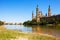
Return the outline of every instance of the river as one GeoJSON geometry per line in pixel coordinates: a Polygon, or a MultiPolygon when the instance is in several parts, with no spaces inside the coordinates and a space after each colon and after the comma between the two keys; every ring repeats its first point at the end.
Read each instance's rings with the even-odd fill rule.
{"type": "Polygon", "coordinates": [[[51,28],[46,28],[48,27],[44,28],[46,27],[36,26],[30,26],[18,25],[4,25],[5,28],[12,30],[19,30],[23,32],[33,32],[46,34],[55,36],[60,38],[60,30],[58,30],[51,28]]]}

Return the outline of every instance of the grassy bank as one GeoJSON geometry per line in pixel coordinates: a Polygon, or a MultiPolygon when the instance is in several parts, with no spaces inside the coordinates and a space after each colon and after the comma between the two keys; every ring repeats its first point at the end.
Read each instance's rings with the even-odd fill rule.
{"type": "Polygon", "coordinates": [[[2,26],[0,26],[0,40],[10,40],[12,37],[13,39],[20,35],[19,31],[15,30],[8,30],[2,26]]]}
{"type": "Polygon", "coordinates": [[[60,40],[60,39],[58,39],[53,36],[45,34],[41,34],[33,33],[20,33],[20,37],[17,38],[17,40],[20,38],[20,39],[23,38],[23,39],[26,38],[28,40],[60,40]]]}
{"type": "Polygon", "coordinates": [[[15,30],[8,30],[2,26],[0,26],[0,40],[23,40],[21,39],[26,40],[24,39],[29,40],[60,40],[60,39],[56,39],[55,37],[51,36],[50,36],[43,34],[31,33],[26,33],[15,30]]]}

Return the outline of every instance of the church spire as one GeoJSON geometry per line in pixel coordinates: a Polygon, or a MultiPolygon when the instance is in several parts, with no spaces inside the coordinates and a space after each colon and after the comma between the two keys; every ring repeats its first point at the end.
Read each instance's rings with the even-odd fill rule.
{"type": "Polygon", "coordinates": [[[38,4],[37,7],[38,9],[38,4]]]}
{"type": "Polygon", "coordinates": [[[48,17],[51,16],[51,11],[50,6],[49,4],[48,13],[48,17]]]}
{"type": "Polygon", "coordinates": [[[36,9],[37,12],[39,9],[37,4],[36,9]]]}
{"type": "Polygon", "coordinates": [[[36,22],[39,22],[40,21],[39,14],[39,9],[37,4],[36,11],[36,22]]]}
{"type": "Polygon", "coordinates": [[[32,10],[32,21],[34,18],[34,14],[32,10]]]}
{"type": "Polygon", "coordinates": [[[50,10],[50,6],[49,4],[49,8],[50,10]]]}

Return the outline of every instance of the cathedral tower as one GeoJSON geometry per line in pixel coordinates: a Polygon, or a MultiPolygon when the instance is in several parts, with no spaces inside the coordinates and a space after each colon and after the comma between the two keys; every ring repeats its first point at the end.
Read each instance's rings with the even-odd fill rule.
{"type": "Polygon", "coordinates": [[[32,10],[32,21],[34,18],[34,14],[32,10]]]}
{"type": "Polygon", "coordinates": [[[49,4],[48,13],[48,17],[51,16],[51,11],[50,6],[49,4]]]}
{"type": "Polygon", "coordinates": [[[37,4],[36,11],[36,22],[40,22],[39,13],[38,5],[37,4]]]}

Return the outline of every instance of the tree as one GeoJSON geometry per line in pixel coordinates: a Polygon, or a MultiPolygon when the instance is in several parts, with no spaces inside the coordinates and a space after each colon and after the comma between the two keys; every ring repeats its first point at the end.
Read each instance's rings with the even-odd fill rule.
{"type": "Polygon", "coordinates": [[[42,19],[40,22],[40,25],[45,25],[47,23],[46,20],[42,19]]]}
{"type": "Polygon", "coordinates": [[[0,25],[3,25],[5,23],[1,21],[0,20],[0,25]]]}

